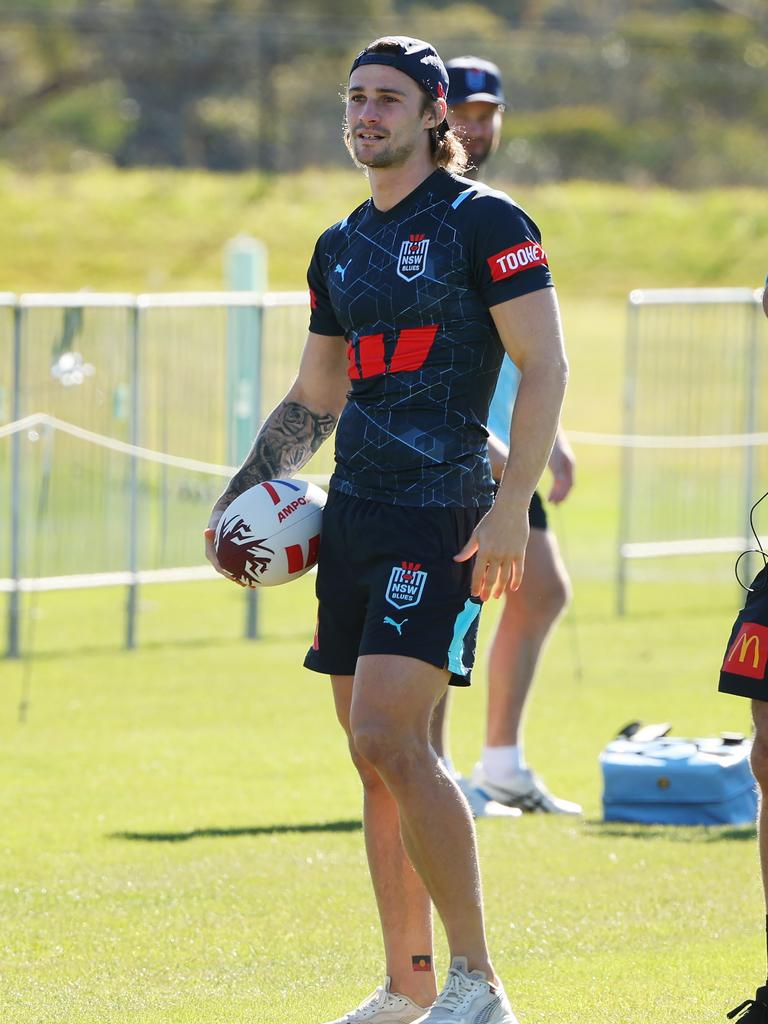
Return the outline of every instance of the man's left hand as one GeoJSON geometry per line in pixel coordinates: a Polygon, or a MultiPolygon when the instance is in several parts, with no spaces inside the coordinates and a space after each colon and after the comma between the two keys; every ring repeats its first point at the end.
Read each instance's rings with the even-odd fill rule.
{"type": "Polygon", "coordinates": [[[466,545],[453,559],[459,562],[466,561],[474,555],[475,561],[471,589],[472,595],[483,601],[502,596],[507,589],[518,590],[523,578],[525,551],[529,535],[528,506],[512,514],[497,502],[476,527],[466,545]]]}

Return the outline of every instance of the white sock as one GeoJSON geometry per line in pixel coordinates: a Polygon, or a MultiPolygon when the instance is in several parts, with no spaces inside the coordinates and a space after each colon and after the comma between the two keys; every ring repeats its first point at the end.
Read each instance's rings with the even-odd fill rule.
{"type": "Polygon", "coordinates": [[[500,783],[514,774],[523,770],[527,767],[524,757],[522,744],[492,747],[484,746],[482,753],[482,761],[483,771],[490,780],[500,783]]]}

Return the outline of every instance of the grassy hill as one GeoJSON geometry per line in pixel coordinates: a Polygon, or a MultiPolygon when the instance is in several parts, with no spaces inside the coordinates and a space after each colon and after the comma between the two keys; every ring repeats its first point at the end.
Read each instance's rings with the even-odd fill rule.
{"type": "MultiPolygon", "coordinates": [[[[270,251],[270,286],[277,289],[303,288],[305,271],[317,235],[367,196],[366,180],[358,171],[306,171],[299,174],[272,178],[259,174],[225,175],[161,170],[117,171],[101,167],[75,174],[22,175],[8,167],[0,168],[0,291],[125,290],[215,289],[222,286],[222,250],[227,240],[242,231],[263,239],[270,251]]],[[[511,183],[499,182],[533,215],[541,227],[560,292],[570,298],[622,299],[632,287],[759,285],[765,277],[768,208],[758,190],[721,190],[690,193],[586,183],[517,189],[511,183]]]]}

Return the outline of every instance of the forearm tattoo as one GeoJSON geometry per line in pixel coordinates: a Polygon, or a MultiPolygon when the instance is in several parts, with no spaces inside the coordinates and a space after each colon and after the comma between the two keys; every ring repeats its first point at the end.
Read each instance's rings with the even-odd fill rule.
{"type": "Polygon", "coordinates": [[[293,401],[283,401],[270,415],[261,428],[245,461],[233,478],[223,497],[233,498],[250,487],[262,481],[292,475],[305,465],[321,444],[332,433],[338,418],[329,413],[318,415],[305,406],[293,401]]]}

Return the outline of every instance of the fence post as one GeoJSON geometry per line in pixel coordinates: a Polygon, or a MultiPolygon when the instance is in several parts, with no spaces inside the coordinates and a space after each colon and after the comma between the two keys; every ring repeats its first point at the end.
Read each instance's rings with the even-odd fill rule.
{"type": "MultiPolygon", "coordinates": [[[[228,420],[227,455],[230,464],[239,464],[249,451],[261,418],[261,359],[263,324],[263,305],[256,307],[233,307],[228,310],[227,325],[227,409],[228,420]]],[[[230,241],[225,249],[225,273],[228,289],[235,291],[254,291],[263,294],[267,288],[268,266],[267,250],[262,242],[247,235],[240,235],[230,241]]],[[[245,637],[252,640],[258,637],[258,601],[256,589],[248,589],[246,593],[245,637]]]]}
{"type": "MultiPolygon", "coordinates": [[[[19,585],[21,574],[21,541],[20,518],[21,492],[21,437],[17,430],[11,437],[10,527],[10,572],[14,587],[9,591],[7,634],[7,658],[20,658],[20,638],[21,596],[19,585]]],[[[14,423],[21,418],[22,412],[22,341],[23,311],[17,299],[14,309],[13,350],[13,377],[11,407],[11,419],[14,423]]]]}
{"type": "MultiPolygon", "coordinates": [[[[623,552],[629,533],[629,522],[632,491],[632,465],[634,452],[630,445],[626,444],[621,448],[621,462],[619,508],[619,525],[616,584],[616,612],[618,616],[624,616],[626,609],[627,561],[623,552]]],[[[627,309],[626,362],[624,388],[623,431],[625,437],[630,437],[635,431],[636,369],[638,354],[638,305],[642,300],[640,295],[633,293],[629,297],[627,309]]]]}
{"type": "MultiPolygon", "coordinates": [[[[127,589],[126,602],[125,647],[130,650],[135,649],[138,602],[138,581],[136,577],[139,563],[138,550],[139,527],[138,518],[139,514],[138,457],[134,453],[131,457],[130,465],[128,505],[129,509],[127,570],[133,575],[127,589]]],[[[140,438],[139,428],[140,418],[140,310],[138,302],[134,300],[130,313],[131,358],[130,413],[129,436],[131,444],[138,445],[140,438]]]]}

